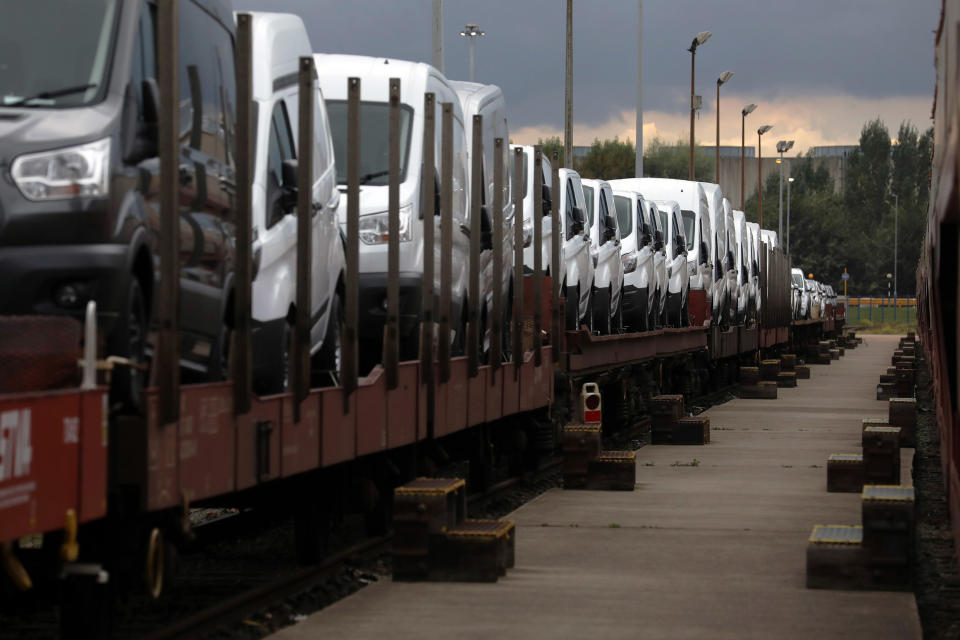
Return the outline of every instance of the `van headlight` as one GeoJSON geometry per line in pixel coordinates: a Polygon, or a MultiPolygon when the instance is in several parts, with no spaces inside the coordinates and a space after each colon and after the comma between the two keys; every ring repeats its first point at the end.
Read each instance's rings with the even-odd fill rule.
{"type": "Polygon", "coordinates": [[[529,247],[532,243],[534,230],[532,222],[524,221],[523,228],[523,247],[525,248],[529,247]]]}
{"type": "Polygon", "coordinates": [[[35,201],[58,200],[82,197],[105,197],[108,192],[108,184],[110,149],[110,139],[106,138],[92,143],[49,151],[21,155],[12,162],[11,175],[20,190],[27,199],[35,201]]]}
{"type": "MultiPolygon", "coordinates": [[[[364,244],[373,245],[388,243],[389,238],[389,213],[361,216],[359,222],[359,231],[360,239],[364,244]]],[[[412,206],[408,205],[399,210],[399,242],[406,242],[412,240],[411,223],[412,206]]]]}

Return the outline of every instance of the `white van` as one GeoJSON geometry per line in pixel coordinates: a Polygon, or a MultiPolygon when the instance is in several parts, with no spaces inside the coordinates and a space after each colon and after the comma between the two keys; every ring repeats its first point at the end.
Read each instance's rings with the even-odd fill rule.
{"type": "Polygon", "coordinates": [[[637,332],[652,330],[656,326],[650,322],[651,316],[650,311],[657,300],[657,279],[654,267],[654,253],[653,230],[649,223],[649,217],[645,215],[647,204],[639,194],[633,191],[614,190],[614,200],[621,237],[621,258],[624,273],[623,306],[624,323],[628,331],[637,332]]]}
{"type": "Polygon", "coordinates": [[[752,316],[754,296],[750,274],[750,267],[752,260],[752,244],[747,229],[745,215],[743,211],[732,210],[735,249],[734,258],[737,275],[736,285],[738,290],[737,321],[744,323],[752,316]]]}
{"type": "Polygon", "coordinates": [[[667,326],[678,327],[689,325],[689,280],[686,242],[680,206],[676,201],[655,201],[655,206],[660,218],[661,226],[665,230],[666,274],[667,284],[665,306],[666,322],[667,326]]]}
{"type": "MultiPolygon", "coordinates": [[[[257,274],[252,284],[252,308],[253,382],[255,391],[262,394],[284,391],[289,385],[289,357],[291,326],[296,300],[297,216],[296,210],[298,141],[299,57],[312,55],[312,48],[302,18],[291,14],[252,13],[252,80],[255,115],[252,196],[253,251],[257,274]]],[[[339,365],[344,265],[344,247],[336,215],[339,199],[332,139],[322,95],[315,94],[312,197],[314,205],[312,228],[310,339],[313,369],[336,375],[339,365]]]]}
{"type": "Polygon", "coordinates": [[[755,222],[747,222],[747,228],[753,248],[754,262],[751,269],[751,275],[755,280],[755,308],[758,320],[762,304],[763,296],[762,298],[760,283],[761,273],[765,266],[763,263],[763,245],[761,237],[759,224],[755,222]]]}
{"type": "Polygon", "coordinates": [[[724,264],[724,274],[726,282],[728,301],[728,321],[732,324],[738,324],[741,317],[738,313],[738,309],[741,303],[739,299],[741,288],[739,284],[739,262],[736,255],[737,244],[732,205],[728,199],[724,196],[722,203],[724,214],[724,221],[726,232],[724,264]]]}
{"type": "Polygon", "coordinates": [[[622,329],[622,306],[623,264],[620,257],[620,235],[611,186],[607,181],[592,179],[582,179],[582,184],[587,208],[586,212],[590,230],[591,244],[595,267],[592,307],[593,323],[593,330],[603,335],[618,332],[622,329]]]}
{"type": "Polygon", "coordinates": [[[726,213],[723,204],[723,195],[719,185],[705,182],[700,182],[701,186],[704,190],[708,202],[711,231],[711,255],[714,266],[713,273],[714,279],[712,303],[713,322],[727,324],[730,319],[730,298],[729,281],[727,275],[729,268],[727,245],[726,213]]]}
{"type": "MultiPolygon", "coordinates": [[[[450,81],[450,84],[456,92],[460,102],[465,126],[468,176],[472,170],[473,132],[472,120],[475,115],[482,115],[482,132],[481,203],[480,304],[482,352],[489,353],[491,330],[494,322],[499,322],[501,327],[502,355],[507,359],[512,356],[511,328],[514,273],[514,207],[511,197],[511,179],[507,173],[510,168],[509,130],[503,93],[498,86],[467,82],[450,81]],[[493,274],[492,240],[493,206],[494,140],[502,138],[503,169],[502,200],[503,204],[501,209],[503,271],[499,274],[493,274]],[[493,299],[493,277],[501,277],[501,288],[504,298],[501,306],[502,314],[499,319],[491,318],[493,299]]],[[[549,263],[543,263],[545,270],[549,263]]]]}
{"type": "MultiPolygon", "coordinates": [[[[467,287],[470,239],[464,230],[469,228],[469,179],[464,122],[457,94],[443,75],[430,65],[400,60],[350,55],[316,54],[315,58],[320,84],[326,99],[336,155],[344,160],[337,166],[337,182],[346,185],[347,83],[350,77],[361,78],[361,108],[359,311],[360,372],[364,373],[382,360],[383,328],[386,320],[388,215],[389,80],[395,77],[400,79],[401,123],[400,246],[399,264],[400,306],[400,360],[417,358],[423,272],[423,224],[421,206],[421,179],[432,180],[437,184],[442,173],[442,103],[451,103],[453,108],[452,225],[451,315],[453,354],[463,354],[465,342],[467,287]],[[436,170],[434,177],[422,176],[424,109],[424,94],[435,93],[435,148],[436,170]]],[[[435,292],[440,290],[440,219],[438,210],[432,223],[435,227],[435,292]]],[[[341,226],[346,224],[346,197],[339,209],[341,226]]]]}
{"type": "Polygon", "coordinates": [[[793,267],[791,270],[791,300],[793,311],[793,319],[800,320],[807,319],[810,311],[810,296],[804,284],[804,275],[802,269],[793,267]]]}
{"type": "Polygon", "coordinates": [[[705,291],[708,305],[712,304],[714,281],[709,206],[703,187],[698,182],[660,178],[630,178],[611,181],[616,187],[635,190],[642,194],[646,200],[674,200],[680,205],[687,248],[689,283],[689,289],[705,291]]]}
{"type": "MultiPolygon", "coordinates": [[[[565,329],[571,331],[592,323],[591,307],[594,267],[590,249],[590,238],[586,226],[586,204],[579,174],[572,169],[562,168],[558,169],[559,192],[552,188],[552,164],[546,156],[542,156],[542,183],[545,187],[541,223],[541,265],[547,273],[552,262],[552,220],[549,208],[552,197],[560,196],[559,209],[561,213],[561,263],[564,271],[560,274],[565,298],[565,329]]],[[[524,273],[532,273],[534,265],[533,230],[534,200],[534,147],[527,145],[510,145],[511,160],[515,160],[514,149],[522,149],[522,183],[512,187],[523,191],[524,273]]],[[[509,170],[511,178],[515,175],[512,162],[509,170]]]]}
{"type": "Polygon", "coordinates": [[[659,328],[666,325],[666,306],[668,283],[666,261],[666,247],[665,242],[667,235],[664,224],[661,220],[656,207],[651,200],[644,200],[643,214],[653,231],[654,255],[654,267],[656,283],[656,291],[651,309],[651,320],[650,324],[652,328],[659,328]]]}

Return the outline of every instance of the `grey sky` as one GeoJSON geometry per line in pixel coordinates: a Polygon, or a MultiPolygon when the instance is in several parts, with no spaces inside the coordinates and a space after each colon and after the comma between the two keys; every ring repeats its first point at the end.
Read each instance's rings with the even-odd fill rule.
{"type": "MultiPolygon", "coordinates": [[[[939,14],[938,0],[644,0],[644,110],[686,116],[689,97],[690,54],[685,51],[696,31],[711,30],[714,35],[697,54],[697,93],[704,95],[705,118],[712,107],[717,74],[728,69],[736,74],[722,92],[763,105],[764,101],[807,102],[822,96],[850,96],[869,106],[874,99],[907,97],[932,101],[934,79],[933,40],[939,14]]],[[[467,43],[457,35],[465,22],[477,22],[488,34],[477,42],[476,80],[501,85],[507,98],[513,129],[537,126],[559,128],[562,124],[564,0],[445,0],[446,74],[453,79],[467,79],[467,43]]],[[[295,12],[304,18],[316,51],[364,54],[430,61],[430,0],[235,0],[239,8],[295,12]]],[[[575,120],[578,125],[598,125],[635,105],[637,0],[574,0],[575,120]]],[[[916,106],[903,116],[923,128],[930,124],[916,106]]],[[[899,121],[887,121],[894,134],[899,121]]],[[[864,113],[861,122],[880,114],[864,113]]]]}

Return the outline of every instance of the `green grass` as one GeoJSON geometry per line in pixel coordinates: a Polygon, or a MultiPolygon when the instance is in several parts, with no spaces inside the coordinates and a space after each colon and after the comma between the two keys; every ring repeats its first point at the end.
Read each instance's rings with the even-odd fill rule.
{"type": "Polygon", "coordinates": [[[905,334],[909,331],[916,330],[916,307],[901,307],[897,309],[895,317],[893,307],[851,307],[846,310],[845,326],[858,327],[859,332],[865,334],[881,334],[888,335],[905,334]]]}

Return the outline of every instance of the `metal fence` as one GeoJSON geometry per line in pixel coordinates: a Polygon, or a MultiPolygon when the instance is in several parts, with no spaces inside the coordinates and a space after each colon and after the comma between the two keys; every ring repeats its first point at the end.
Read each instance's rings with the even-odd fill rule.
{"type": "Polygon", "coordinates": [[[845,302],[846,318],[845,322],[849,325],[863,324],[892,323],[903,324],[915,327],[917,322],[917,307],[916,298],[901,297],[897,298],[875,297],[871,298],[867,297],[851,297],[845,300],[841,296],[838,301],[845,302]]]}

